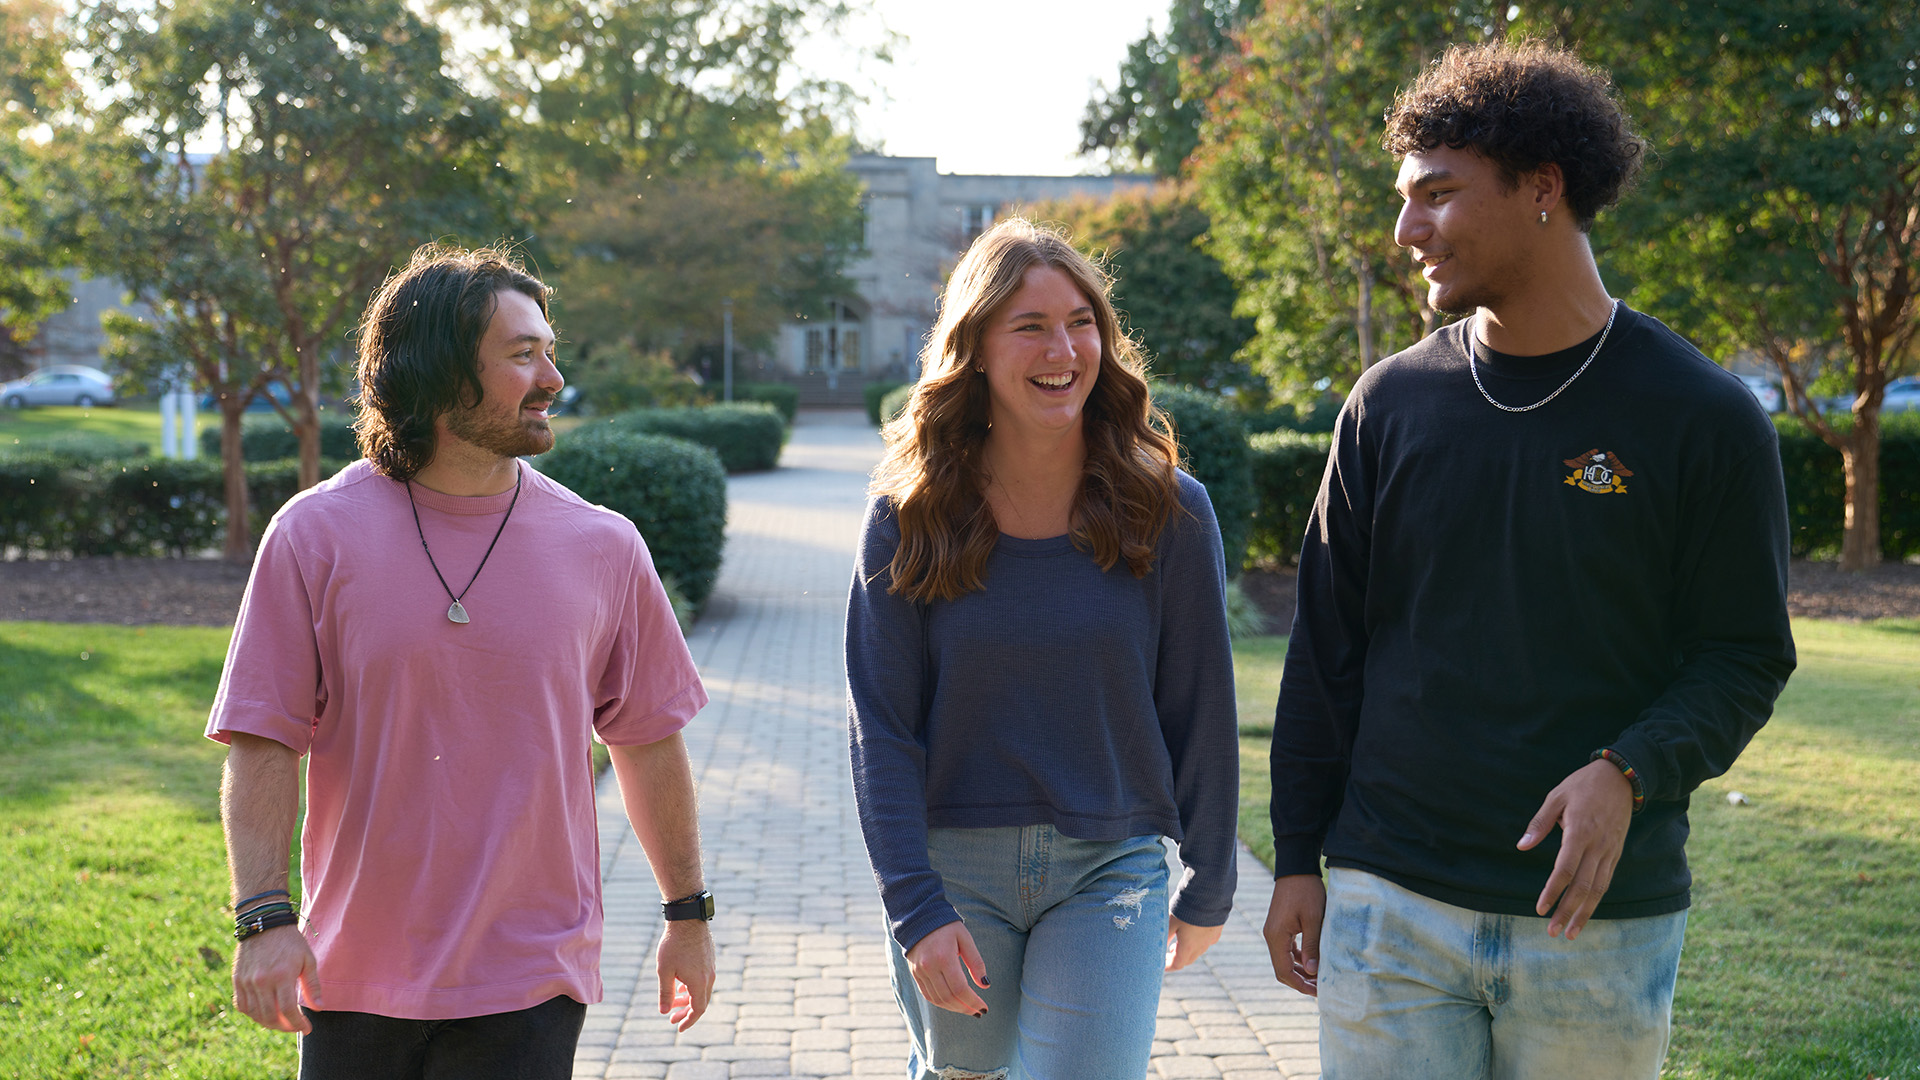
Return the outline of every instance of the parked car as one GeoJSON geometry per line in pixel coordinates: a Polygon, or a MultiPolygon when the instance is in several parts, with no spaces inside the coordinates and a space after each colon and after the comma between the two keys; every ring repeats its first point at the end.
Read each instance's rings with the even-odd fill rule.
{"type": "Polygon", "coordinates": [[[23,408],[32,406],[61,405],[87,407],[113,404],[115,400],[111,377],[98,369],[76,365],[54,365],[36,372],[22,379],[0,385],[0,403],[9,408],[23,408]]]}
{"type": "Polygon", "coordinates": [[[1916,410],[1920,410],[1920,376],[1907,376],[1890,381],[1886,386],[1882,409],[1883,414],[1916,410]]]}
{"type": "Polygon", "coordinates": [[[1766,377],[1754,375],[1743,375],[1738,377],[1754,396],[1763,409],[1770,414],[1780,412],[1784,406],[1784,399],[1779,385],[1766,377]]]}

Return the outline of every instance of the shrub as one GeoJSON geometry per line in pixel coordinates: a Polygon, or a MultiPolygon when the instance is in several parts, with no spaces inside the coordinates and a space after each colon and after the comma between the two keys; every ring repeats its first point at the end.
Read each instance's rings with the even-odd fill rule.
{"type": "Polygon", "coordinates": [[[892,380],[875,380],[867,384],[863,390],[864,403],[870,422],[877,426],[883,424],[888,417],[883,408],[884,403],[888,396],[906,384],[892,380]]]}
{"type": "Polygon", "coordinates": [[[689,440],[714,450],[728,472],[774,469],[788,431],[776,409],[768,403],[739,403],[668,409],[635,409],[609,418],[603,426],[639,433],[669,436],[689,440]]]}
{"type": "Polygon", "coordinates": [[[89,554],[157,555],[166,554],[181,556],[220,544],[225,524],[223,469],[220,460],[203,458],[193,461],[156,459],[102,465],[97,472],[100,496],[107,509],[105,527],[96,529],[89,554]]]}
{"type": "Polygon", "coordinates": [[[1228,574],[1237,577],[1244,563],[1254,506],[1247,437],[1242,420],[1216,393],[1161,383],[1153,386],[1153,400],[1172,419],[1176,437],[1180,443],[1184,469],[1205,485],[1219,522],[1228,574]]]}
{"type": "Polygon", "coordinates": [[[72,542],[73,519],[70,511],[84,502],[80,488],[83,474],[49,455],[15,454],[0,459],[0,547],[56,552],[68,550],[72,542]]]}
{"type": "Polygon", "coordinates": [[[683,406],[706,400],[710,394],[689,374],[680,370],[669,351],[642,349],[628,338],[612,344],[595,347],[566,364],[565,377],[578,391],[577,406],[585,415],[605,417],[636,408],[683,406]]]}
{"type": "Polygon", "coordinates": [[[1341,407],[1341,402],[1323,398],[1309,402],[1294,404],[1276,404],[1261,410],[1250,412],[1246,415],[1246,424],[1249,432],[1255,434],[1277,431],[1292,431],[1308,433],[1331,433],[1341,407]]]}
{"type": "MultiPolygon", "coordinates": [[[[243,416],[241,435],[242,458],[248,462],[260,462],[299,457],[298,438],[278,414],[243,416]]],[[[342,461],[357,460],[361,455],[351,426],[352,418],[347,411],[329,410],[319,413],[321,458],[342,461]]],[[[212,425],[201,428],[199,436],[203,455],[219,461],[222,453],[222,429],[218,412],[214,413],[212,425]]]]}
{"type": "Polygon", "coordinates": [[[792,425],[796,419],[799,397],[798,388],[790,384],[778,383],[735,383],[733,399],[737,402],[758,402],[774,406],[788,426],[792,425]]]}
{"type": "Polygon", "coordinates": [[[1331,445],[1331,435],[1284,431],[1252,435],[1248,440],[1255,502],[1248,548],[1249,559],[1290,563],[1298,559],[1300,543],[1320,484],[1331,445]]]}
{"type": "Polygon", "coordinates": [[[897,387],[884,396],[878,407],[876,424],[883,425],[904,412],[913,392],[914,384],[908,383],[897,387]]]}
{"type": "Polygon", "coordinates": [[[70,467],[86,467],[103,461],[147,457],[151,447],[144,442],[107,435],[82,432],[66,432],[22,443],[0,446],[0,456],[12,457],[25,456],[50,459],[70,467]]]}
{"type": "MultiPolygon", "coordinates": [[[[248,481],[250,534],[257,540],[275,513],[299,492],[298,457],[269,461],[249,462],[246,469],[248,481]]],[[[329,478],[351,463],[350,460],[336,460],[323,457],[318,465],[321,480],[329,478]]]]}
{"type": "Polygon", "coordinates": [[[649,547],[657,574],[675,582],[691,604],[703,606],[717,579],[724,545],[726,516],[726,477],[717,454],[707,447],[677,438],[641,434],[603,424],[582,429],[535,462],[542,472],[588,500],[625,515],[636,525],[649,547]]]}
{"type": "MultiPolygon", "coordinates": [[[[1845,484],[1841,455],[1804,424],[1788,415],[1775,418],[1787,494],[1792,552],[1795,556],[1827,555],[1839,549],[1844,530],[1845,484]]],[[[1880,540],[1883,557],[1896,560],[1920,553],[1920,412],[1884,415],[1880,457],[1880,540]]]]}

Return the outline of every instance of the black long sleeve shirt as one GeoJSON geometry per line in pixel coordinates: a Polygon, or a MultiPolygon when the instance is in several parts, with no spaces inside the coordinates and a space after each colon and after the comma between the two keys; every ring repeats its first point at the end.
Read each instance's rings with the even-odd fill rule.
{"type": "MultiPolygon", "coordinates": [[[[1297,608],[1276,711],[1272,809],[1278,874],[1318,873],[1318,859],[1375,873],[1432,899],[1490,913],[1531,915],[1559,848],[1559,830],[1530,852],[1514,846],[1549,791],[1608,746],[1638,770],[1646,795],[1597,918],[1640,917],[1685,909],[1690,882],[1684,854],[1689,793],[1726,770],[1765,720],[1796,661],[1785,606],[1789,535],[1776,432],[1743,386],[1656,319],[1624,309],[1591,367],[1546,406],[1515,414],[1495,409],[1476,388],[1468,364],[1469,321],[1451,325],[1366,372],[1344,408],[1301,556],[1297,608]]],[[[1587,359],[1597,338],[1550,357],[1509,358],[1480,349],[1480,377],[1492,398],[1515,407],[1543,400],[1587,359]]]]}

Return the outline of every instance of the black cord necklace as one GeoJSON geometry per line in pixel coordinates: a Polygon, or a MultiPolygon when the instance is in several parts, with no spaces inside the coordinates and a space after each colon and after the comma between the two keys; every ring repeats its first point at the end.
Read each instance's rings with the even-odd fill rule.
{"type": "Polygon", "coordinates": [[[416,504],[411,493],[410,480],[406,482],[410,505],[424,550],[436,575],[452,602],[447,612],[447,618],[451,623],[464,624],[471,622],[461,602],[466,592],[470,590],[491,554],[516,504],[523,476],[516,462],[516,480],[513,497],[496,533],[467,586],[456,596],[438,569],[425,539],[416,504]]]}

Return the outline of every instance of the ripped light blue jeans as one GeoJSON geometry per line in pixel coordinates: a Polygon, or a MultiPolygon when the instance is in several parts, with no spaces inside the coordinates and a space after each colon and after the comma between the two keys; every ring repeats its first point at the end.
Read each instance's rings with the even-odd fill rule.
{"type": "Polygon", "coordinates": [[[1687,912],[1630,919],[1591,920],[1574,941],[1547,936],[1547,918],[1486,914],[1432,900],[1362,870],[1329,868],[1327,907],[1322,930],[1319,993],[1321,1060],[1323,1080],[1655,1080],[1667,1049],[1673,993],[1687,912]]]}
{"type": "Polygon", "coordinates": [[[931,829],[928,836],[930,860],[983,959],[990,988],[976,989],[989,1011],[978,1018],[933,1007],[920,996],[901,948],[890,936],[893,986],[910,1033],[909,1080],[952,1080],[975,1077],[1012,1080],[1137,1080],[1147,1072],[1156,1020],[1168,929],[1168,866],[1160,836],[1142,836],[1119,841],[1079,841],[1045,825],[982,829],[931,829]]]}

